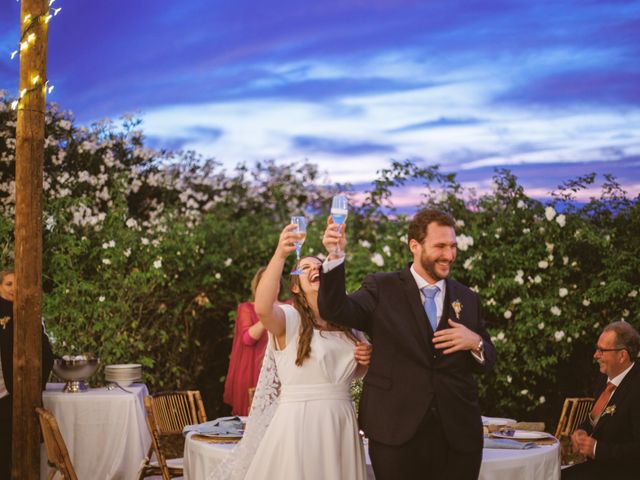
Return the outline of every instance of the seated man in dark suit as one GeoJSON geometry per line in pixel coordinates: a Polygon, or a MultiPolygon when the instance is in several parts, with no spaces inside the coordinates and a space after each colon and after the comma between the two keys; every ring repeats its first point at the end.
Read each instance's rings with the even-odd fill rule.
{"type": "MultiPolygon", "coordinates": [[[[13,304],[15,293],[14,280],[15,276],[12,270],[0,271],[0,480],[9,480],[11,475],[12,435],[12,404],[13,378],[13,304]]],[[[44,391],[53,363],[53,355],[49,340],[43,329],[41,333],[42,351],[42,388],[44,391]]]]}
{"type": "Polygon", "coordinates": [[[562,470],[562,479],[600,480],[609,479],[623,480],[640,478],[640,367],[636,361],[640,347],[640,335],[628,322],[620,321],[609,324],[599,337],[594,357],[597,361],[601,372],[607,376],[606,385],[601,389],[588,420],[572,436],[573,450],[587,456],[587,462],[562,470]]]}

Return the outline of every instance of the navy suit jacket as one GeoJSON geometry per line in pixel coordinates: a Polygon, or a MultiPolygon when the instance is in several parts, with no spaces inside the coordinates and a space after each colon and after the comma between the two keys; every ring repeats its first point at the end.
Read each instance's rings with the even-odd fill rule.
{"type": "MultiPolygon", "coordinates": [[[[593,478],[601,478],[604,473],[608,478],[625,479],[640,479],[640,365],[637,361],[614,392],[605,411],[598,421],[593,427],[588,419],[581,427],[590,435],[597,440],[595,459],[589,460],[584,464],[579,465],[584,478],[592,478],[588,475],[593,474],[593,478]]],[[[598,397],[606,385],[606,378],[604,384],[598,392],[598,397]]]]}
{"type": "Polygon", "coordinates": [[[321,276],[318,304],[321,317],[328,321],[364,331],[370,336],[373,346],[371,362],[366,376],[360,404],[360,425],[367,435],[375,441],[390,445],[401,445],[413,437],[430,407],[436,407],[449,445],[456,450],[472,452],[482,449],[483,434],[477,388],[473,372],[483,372],[493,367],[496,357],[495,349],[485,329],[478,295],[455,280],[447,280],[442,318],[437,329],[450,328],[446,319],[453,319],[479,334],[483,339],[485,354],[485,364],[478,363],[468,350],[444,355],[432,345],[433,332],[423,307],[418,288],[409,268],[396,272],[372,274],[366,277],[360,290],[350,295],[345,294],[345,274],[344,263],[321,276]],[[458,320],[451,304],[456,301],[460,302],[462,309],[458,320]]]}

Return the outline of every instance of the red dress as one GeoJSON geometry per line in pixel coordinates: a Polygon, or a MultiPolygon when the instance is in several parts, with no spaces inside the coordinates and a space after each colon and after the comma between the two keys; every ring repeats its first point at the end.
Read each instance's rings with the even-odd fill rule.
{"type": "Polygon", "coordinates": [[[226,377],[223,398],[225,403],[232,406],[232,415],[248,416],[249,404],[248,389],[256,386],[260,371],[268,337],[266,329],[257,341],[250,338],[247,331],[250,327],[259,321],[253,302],[244,302],[238,306],[236,322],[228,372],[226,377]]]}

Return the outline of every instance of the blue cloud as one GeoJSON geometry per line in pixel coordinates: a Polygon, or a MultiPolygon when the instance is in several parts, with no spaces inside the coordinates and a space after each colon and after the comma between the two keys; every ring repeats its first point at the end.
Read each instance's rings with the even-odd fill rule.
{"type": "Polygon", "coordinates": [[[296,149],[305,153],[318,152],[338,155],[353,156],[369,154],[386,154],[395,152],[395,146],[369,142],[357,142],[309,136],[297,136],[292,138],[292,146],[296,149]]]}
{"type": "Polygon", "coordinates": [[[477,118],[469,117],[456,118],[454,117],[440,117],[440,118],[412,124],[393,129],[388,130],[389,133],[396,133],[419,130],[437,128],[441,127],[462,126],[475,125],[483,123],[485,121],[477,118]]]}

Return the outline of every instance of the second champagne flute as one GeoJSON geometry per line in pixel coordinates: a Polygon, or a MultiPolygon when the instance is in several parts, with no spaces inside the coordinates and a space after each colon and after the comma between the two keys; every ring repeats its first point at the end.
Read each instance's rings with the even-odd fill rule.
{"type": "MultiPolygon", "coordinates": [[[[341,194],[333,197],[331,209],[331,215],[334,223],[339,224],[339,232],[342,233],[342,226],[346,221],[348,214],[348,200],[346,196],[341,194]]],[[[342,256],[343,254],[338,243],[334,252],[337,255],[342,256]]]]}
{"type": "Polygon", "coordinates": [[[293,275],[300,275],[302,272],[299,267],[300,257],[301,248],[305,241],[306,237],[306,233],[307,229],[306,220],[304,216],[291,216],[291,224],[295,224],[297,228],[291,232],[296,234],[296,239],[294,242],[296,249],[296,265],[294,269],[291,273],[293,275]]]}

